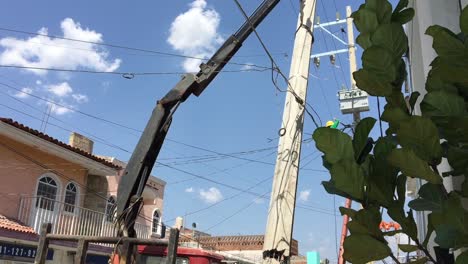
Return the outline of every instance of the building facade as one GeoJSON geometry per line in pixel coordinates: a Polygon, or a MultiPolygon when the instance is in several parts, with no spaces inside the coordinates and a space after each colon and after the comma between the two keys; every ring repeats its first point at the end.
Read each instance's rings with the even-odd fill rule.
{"type": "MultiPolygon", "coordinates": [[[[52,234],[99,236],[113,236],[117,234],[114,225],[114,212],[117,188],[124,164],[93,155],[93,142],[85,137],[73,132],[67,144],[10,119],[0,118],[0,176],[3,180],[0,189],[0,264],[21,263],[32,263],[35,257],[39,231],[42,223],[52,223],[52,234]]],[[[160,236],[163,198],[165,183],[153,176],[145,188],[143,209],[135,226],[138,236],[146,238],[160,236]]],[[[72,263],[77,248],[74,243],[52,242],[46,263],[72,263]]],[[[91,244],[89,249],[87,263],[107,263],[112,247],[108,245],[91,244]]]]}
{"type": "MultiPolygon", "coordinates": [[[[261,263],[263,260],[263,251],[264,235],[250,235],[228,236],[216,236],[204,235],[193,238],[186,236],[181,237],[179,240],[182,246],[197,246],[206,249],[214,250],[215,252],[223,255],[236,257],[250,261],[254,263],[261,263]]],[[[291,256],[298,256],[298,241],[293,238],[291,248],[291,256]]]]}

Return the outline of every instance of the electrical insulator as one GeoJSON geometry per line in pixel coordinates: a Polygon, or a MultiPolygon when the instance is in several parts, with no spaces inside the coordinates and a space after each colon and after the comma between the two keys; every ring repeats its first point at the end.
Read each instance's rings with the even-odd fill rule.
{"type": "Polygon", "coordinates": [[[340,13],[338,12],[336,12],[336,21],[339,21],[340,19],[340,13]]]}
{"type": "Polygon", "coordinates": [[[318,57],[314,57],[313,61],[317,68],[319,68],[320,64],[320,58],[318,57]]]}
{"type": "Polygon", "coordinates": [[[320,16],[316,16],[315,20],[315,24],[319,25],[320,23],[320,16]]]}
{"type": "Polygon", "coordinates": [[[330,61],[332,65],[335,65],[336,61],[336,56],[337,55],[334,54],[330,55],[330,61]]]}

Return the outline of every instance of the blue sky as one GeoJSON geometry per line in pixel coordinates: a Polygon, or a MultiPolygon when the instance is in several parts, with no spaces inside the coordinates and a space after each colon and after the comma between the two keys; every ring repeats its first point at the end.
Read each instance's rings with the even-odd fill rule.
{"type": "MultiPolygon", "coordinates": [[[[221,73],[200,97],[193,96],[182,105],[175,116],[168,138],[175,141],[166,141],[160,155],[160,160],[178,169],[205,176],[224,183],[263,194],[271,189],[271,179],[256,185],[265,178],[273,176],[275,153],[285,94],[276,91],[271,81],[271,72],[252,72],[221,73]],[[180,142],[221,153],[235,153],[253,150],[262,150],[251,153],[234,154],[240,158],[213,158],[214,154],[175,142],[180,142]],[[245,159],[264,162],[250,162],[245,159]]],[[[162,1],[140,1],[136,3],[118,3],[114,1],[49,1],[45,4],[37,1],[16,0],[0,10],[0,27],[74,38],[138,48],[198,57],[208,56],[245,21],[233,1],[196,0],[162,1]]],[[[81,111],[140,130],[143,129],[156,101],[178,82],[180,74],[147,75],[126,79],[116,74],[63,73],[0,68],[0,82],[9,86],[0,85],[0,116],[12,118],[37,129],[44,128],[42,120],[47,109],[52,111],[45,132],[66,142],[69,132],[54,125],[97,137],[94,153],[113,157],[126,161],[138,140],[138,132],[115,126],[37,99],[27,93],[46,98],[81,111]],[[21,93],[11,87],[26,91],[21,93]]],[[[0,30],[0,64],[100,71],[178,73],[193,69],[196,63],[180,58],[9,32],[0,30]]],[[[333,197],[324,191],[319,182],[330,178],[323,170],[320,159],[312,141],[303,145],[302,160],[298,190],[298,204],[311,209],[296,209],[294,237],[299,240],[301,253],[315,250],[332,260],[336,259],[335,226],[340,233],[342,218],[333,218],[333,197]]],[[[207,230],[214,235],[263,234],[265,228],[269,197],[258,199],[248,194],[242,194],[202,212],[185,217],[188,224],[196,221],[200,230],[207,230]],[[246,209],[232,217],[233,213],[249,205],[246,209]]],[[[164,167],[156,167],[152,173],[168,182],[165,195],[164,220],[170,220],[234,195],[238,192],[200,179],[183,181],[194,177],[180,171],[164,167]]],[[[312,66],[307,100],[316,110],[324,123],[334,117],[351,124],[351,117],[341,115],[336,94],[342,84],[349,86],[349,71],[347,55],[340,55],[335,68],[324,58],[319,69],[312,66]]],[[[283,0],[261,26],[258,31],[284,73],[288,74],[299,1],[283,0]]],[[[269,61],[256,38],[251,35],[232,62],[269,66],[269,61]]],[[[362,1],[319,0],[317,12],[323,22],[335,19],[335,3],[343,19],[347,3],[356,9],[362,1]]],[[[313,54],[345,47],[316,30],[313,54]]],[[[262,1],[242,0],[245,8],[250,14],[262,1]]],[[[310,118],[306,117],[304,140],[310,138],[314,128],[310,118]]],[[[246,68],[240,65],[229,65],[224,69],[237,71],[246,68]]],[[[362,116],[375,115],[375,99],[370,100],[372,111],[362,116]]],[[[342,37],[339,26],[331,30],[342,37]]],[[[343,204],[343,200],[337,197],[336,206],[343,204]]]]}

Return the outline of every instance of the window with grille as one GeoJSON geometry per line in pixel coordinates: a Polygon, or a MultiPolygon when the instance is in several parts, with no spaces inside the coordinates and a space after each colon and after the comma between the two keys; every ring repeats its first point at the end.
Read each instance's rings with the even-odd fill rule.
{"type": "Polygon", "coordinates": [[[64,211],[66,212],[73,213],[75,212],[75,209],[77,197],[77,188],[75,184],[73,183],[69,183],[66,187],[64,203],[65,203],[64,207],[64,211]]]}
{"type": "Polygon", "coordinates": [[[39,182],[36,195],[37,197],[36,207],[37,207],[51,211],[54,211],[55,205],[55,200],[57,195],[58,187],[56,182],[53,178],[49,177],[45,176],[47,177],[42,177],[39,181],[39,182]]]}
{"type": "Polygon", "coordinates": [[[152,233],[155,234],[158,232],[159,221],[160,217],[158,211],[156,211],[158,210],[154,211],[152,219],[152,233]]]}
{"type": "Polygon", "coordinates": [[[114,196],[110,196],[108,199],[106,209],[106,220],[109,222],[113,222],[114,218],[114,213],[116,205],[116,201],[114,196]]]}

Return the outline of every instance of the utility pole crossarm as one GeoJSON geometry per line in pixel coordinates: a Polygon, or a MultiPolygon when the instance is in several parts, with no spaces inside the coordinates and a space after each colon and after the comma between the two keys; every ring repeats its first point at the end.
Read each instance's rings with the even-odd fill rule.
{"type": "Polygon", "coordinates": [[[315,14],[316,0],[301,0],[301,11],[299,15],[290,72],[288,89],[283,116],[282,126],[279,132],[280,136],[271,197],[263,250],[264,263],[279,263],[284,261],[288,261],[291,255],[291,246],[297,185],[303,128],[306,94],[308,83],[311,50],[313,41],[313,23],[315,14]]]}

